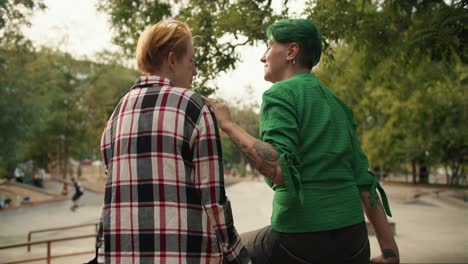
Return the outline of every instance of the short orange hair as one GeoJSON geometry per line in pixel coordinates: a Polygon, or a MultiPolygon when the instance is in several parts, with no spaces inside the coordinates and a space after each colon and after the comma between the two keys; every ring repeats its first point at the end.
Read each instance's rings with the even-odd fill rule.
{"type": "Polygon", "coordinates": [[[150,74],[159,69],[165,56],[172,50],[178,58],[182,57],[186,52],[187,42],[192,39],[192,35],[191,31],[186,23],[176,20],[163,20],[145,29],[138,39],[136,50],[136,58],[138,67],[140,71],[146,74],[150,74]]]}

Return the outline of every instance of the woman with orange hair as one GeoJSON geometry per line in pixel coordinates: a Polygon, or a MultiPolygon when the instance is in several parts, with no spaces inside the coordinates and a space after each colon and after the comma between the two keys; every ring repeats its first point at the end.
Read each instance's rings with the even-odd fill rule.
{"type": "Polygon", "coordinates": [[[136,58],[139,69],[147,76],[138,78],[130,90],[120,101],[109,119],[102,136],[101,149],[107,172],[105,195],[97,241],[98,263],[249,263],[249,257],[234,227],[230,203],[225,194],[220,138],[215,116],[200,95],[189,90],[193,78],[197,73],[194,63],[194,51],[191,31],[185,23],[175,20],[160,22],[146,29],[139,38],[136,51],[136,58]]]}

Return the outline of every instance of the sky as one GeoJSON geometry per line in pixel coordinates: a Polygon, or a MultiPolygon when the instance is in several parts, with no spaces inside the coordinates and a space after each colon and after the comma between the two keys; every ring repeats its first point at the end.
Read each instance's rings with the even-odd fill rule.
{"type": "MultiPolygon", "coordinates": [[[[66,0],[44,0],[47,7],[46,11],[37,11],[30,19],[32,26],[24,29],[25,35],[32,40],[36,46],[42,45],[56,47],[71,54],[77,58],[85,58],[92,59],[94,54],[105,49],[117,51],[118,47],[111,43],[112,33],[107,15],[97,11],[96,6],[97,0],[82,0],[78,1],[66,0]]],[[[237,48],[241,59],[235,70],[225,73],[221,73],[215,81],[220,88],[214,96],[223,98],[228,101],[239,101],[247,103],[261,103],[261,94],[270,87],[272,84],[263,80],[263,65],[259,60],[265,49],[265,45],[255,47],[251,46],[237,48]]],[[[296,6],[290,8],[300,10],[304,7],[303,1],[296,1],[296,6]]],[[[273,1],[273,7],[277,10],[281,8],[281,1],[273,1]]]]}

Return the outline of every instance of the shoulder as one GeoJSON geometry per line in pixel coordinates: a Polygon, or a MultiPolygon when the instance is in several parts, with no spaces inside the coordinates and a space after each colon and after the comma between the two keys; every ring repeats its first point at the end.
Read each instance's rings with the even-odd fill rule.
{"type": "Polygon", "coordinates": [[[284,94],[299,95],[306,91],[310,91],[312,87],[317,87],[322,85],[315,75],[307,72],[303,72],[295,75],[289,79],[274,83],[268,91],[266,92],[271,93],[277,93],[284,94]]]}
{"type": "Polygon", "coordinates": [[[294,87],[294,83],[291,83],[290,80],[286,80],[284,81],[280,81],[273,84],[268,90],[263,93],[267,95],[272,94],[286,94],[290,92],[293,88],[294,87]]]}
{"type": "MultiPolygon", "coordinates": [[[[191,90],[185,89],[187,88],[174,87],[170,87],[171,92],[178,95],[182,97],[182,101],[184,100],[188,102],[187,103],[191,104],[191,106],[196,108],[200,110],[207,106],[207,103],[202,99],[201,95],[191,90]]],[[[183,103],[185,103],[184,102],[180,102],[183,103]]]]}
{"type": "Polygon", "coordinates": [[[207,104],[200,94],[188,89],[176,87],[170,87],[170,93],[176,95],[177,99],[176,105],[178,109],[185,112],[186,117],[190,118],[193,123],[198,123],[201,117],[205,113],[211,113],[209,108],[207,104]]]}
{"type": "Polygon", "coordinates": [[[295,75],[289,79],[277,82],[272,85],[268,90],[263,93],[263,101],[275,98],[282,101],[289,101],[298,99],[304,91],[309,90],[311,85],[318,85],[317,80],[313,74],[307,73],[301,73],[295,75]]]}
{"type": "Polygon", "coordinates": [[[262,98],[262,105],[268,104],[273,102],[277,103],[281,103],[281,102],[285,103],[289,102],[293,99],[294,95],[294,86],[290,84],[291,83],[284,81],[280,81],[282,82],[277,82],[273,84],[270,88],[263,93],[262,98]]]}

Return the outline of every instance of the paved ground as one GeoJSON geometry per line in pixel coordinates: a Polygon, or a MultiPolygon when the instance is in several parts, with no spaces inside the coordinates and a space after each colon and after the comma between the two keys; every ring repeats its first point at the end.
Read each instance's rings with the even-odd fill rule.
{"type": "MultiPolygon", "coordinates": [[[[409,187],[401,185],[383,184],[390,199],[391,206],[394,217],[390,220],[396,223],[397,240],[400,250],[402,263],[468,263],[468,203],[456,197],[462,197],[467,194],[460,191],[446,190],[437,195],[438,188],[409,187]],[[418,194],[420,198],[413,198],[418,194]]],[[[78,211],[74,212],[69,211],[70,201],[57,202],[12,210],[0,211],[0,246],[16,243],[26,242],[28,232],[32,230],[96,222],[102,202],[102,195],[87,191],[81,201],[82,206],[78,211]]],[[[239,233],[256,229],[268,225],[271,212],[271,201],[273,193],[262,181],[242,181],[227,187],[227,193],[232,203],[235,223],[239,233]]],[[[0,251],[0,263],[13,259],[40,257],[46,255],[46,248],[42,246],[33,246],[32,251],[28,254],[25,248],[0,251]]],[[[52,247],[52,253],[69,253],[93,249],[93,238],[67,243],[58,243],[52,247]]],[[[33,241],[77,235],[90,234],[94,232],[94,227],[85,227],[69,231],[54,232],[42,235],[33,236],[33,241]]],[[[82,255],[82,256],[55,259],[51,263],[82,263],[93,255],[82,255]]],[[[372,256],[379,254],[378,244],[375,237],[371,236],[372,256]]],[[[48,182],[46,188],[51,191],[60,189],[60,183],[48,182]]],[[[46,263],[42,261],[33,263],[46,263]]]]}
{"type": "MultiPolygon", "coordinates": [[[[400,251],[402,263],[468,263],[468,203],[462,204],[452,201],[437,198],[436,195],[427,194],[417,199],[413,198],[415,193],[430,192],[434,190],[394,185],[384,185],[390,200],[391,207],[394,217],[389,220],[396,223],[396,238],[400,251]]],[[[260,183],[245,182],[231,187],[227,192],[231,199],[237,228],[241,232],[257,229],[267,225],[271,211],[271,204],[272,192],[266,187],[260,183]]],[[[378,255],[380,251],[375,236],[371,236],[372,257],[378,255]]],[[[442,192],[439,196],[443,196],[442,192]]]]}

